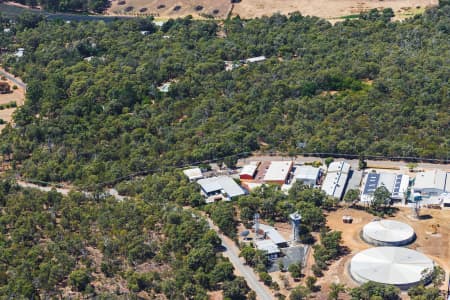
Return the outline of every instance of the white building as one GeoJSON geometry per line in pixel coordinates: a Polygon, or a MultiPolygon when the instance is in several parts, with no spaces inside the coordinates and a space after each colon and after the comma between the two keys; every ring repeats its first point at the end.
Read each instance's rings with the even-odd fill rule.
{"type": "Polygon", "coordinates": [[[362,186],[361,197],[361,202],[371,202],[373,199],[373,195],[376,189],[383,186],[391,193],[391,199],[396,200],[405,200],[406,198],[410,179],[409,176],[401,174],[385,173],[376,173],[372,172],[367,174],[364,178],[362,186]]]}
{"type": "Polygon", "coordinates": [[[433,196],[437,196],[445,192],[450,192],[450,184],[450,175],[444,171],[435,169],[436,170],[427,171],[418,173],[415,179],[413,188],[415,193],[420,193],[421,197],[428,198],[433,196]]]}
{"type": "Polygon", "coordinates": [[[23,57],[25,49],[23,48],[18,48],[17,53],[16,51],[14,55],[19,58],[23,57]]]}
{"type": "Polygon", "coordinates": [[[268,183],[283,185],[282,184],[286,183],[293,165],[292,161],[273,161],[268,168],[264,176],[263,182],[268,183]]]}
{"type": "Polygon", "coordinates": [[[319,179],[321,174],[321,170],[320,168],[316,168],[312,166],[306,165],[302,165],[304,166],[296,166],[295,168],[294,177],[294,181],[298,181],[301,182],[305,185],[312,187],[316,185],[319,179]]]}
{"type": "Polygon", "coordinates": [[[241,170],[239,175],[241,180],[252,180],[254,177],[256,173],[258,166],[257,164],[247,164],[249,165],[245,165],[241,170]]]}
{"type": "Polygon", "coordinates": [[[171,82],[168,82],[164,83],[160,86],[156,88],[161,92],[165,93],[169,92],[169,89],[171,85],[171,82]]]}
{"type": "Polygon", "coordinates": [[[249,58],[245,60],[245,63],[251,63],[260,62],[266,60],[266,57],[264,56],[259,56],[257,57],[249,58]]]}
{"type": "Polygon", "coordinates": [[[269,240],[260,240],[255,242],[256,247],[258,250],[265,251],[269,257],[270,259],[274,259],[278,257],[281,251],[280,251],[278,247],[273,241],[269,240]]]}
{"type": "Polygon", "coordinates": [[[203,178],[203,175],[201,169],[198,167],[194,167],[196,168],[192,168],[184,170],[183,171],[183,172],[188,178],[190,182],[194,182],[195,181],[203,178]]]}
{"type": "Polygon", "coordinates": [[[267,225],[263,224],[259,224],[259,229],[263,231],[265,236],[270,239],[273,243],[279,247],[284,247],[287,245],[287,241],[286,240],[274,227],[267,225]]]}
{"type": "Polygon", "coordinates": [[[230,200],[235,197],[247,194],[233,179],[227,176],[220,176],[218,177],[214,177],[201,179],[197,181],[201,188],[201,193],[206,199],[206,203],[211,203],[220,200],[230,200]]]}
{"type": "Polygon", "coordinates": [[[341,161],[339,162],[333,162],[329,165],[326,177],[322,185],[322,190],[328,195],[336,198],[341,200],[344,193],[350,169],[350,165],[345,162],[341,161]]]}

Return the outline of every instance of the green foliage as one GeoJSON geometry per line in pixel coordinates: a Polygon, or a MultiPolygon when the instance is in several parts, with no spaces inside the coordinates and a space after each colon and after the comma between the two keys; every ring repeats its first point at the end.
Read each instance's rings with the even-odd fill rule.
{"type": "Polygon", "coordinates": [[[90,275],[86,269],[79,269],[72,271],[70,275],[69,276],[69,281],[72,286],[78,291],[84,291],[89,283],[90,281],[90,275]]]}
{"type": "MultiPolygon", "coordinates": [[[[79,185],[93,185],[100,182],[109,182],[128,174],[175,167],[209,159],[220,159],[259,149],[262,141],[268,150],[296,153],[299,140],[307,144],[301,151],[318,152],[363,153],[390,156],[414,156],[444,158],[448,156],[449,135],[441,130],[448,124],[448,91],[444,83],[449,73],[442,58],[448,57],[450,51],[446,38],[449,21],[448,5],[427,10],[423,16],[397,23],[383,22],[390,12],[370,12],[367,20],[348,20],[333,25],[317,18],[298,16],[282,17],[277,15],[253,20],[229,19],[223,24],[227,38],[217,38],[218,24],[210,21],[194,21],[187,18],[168,21],[159,31],[148,19],[123,20],[107,23],[48,22],[27,17],[12,26],[14,36],[8,37],[1,33],[0,41],[10,47],[17,44],[26,48],[26,55],[19,61],[12,57],[4,60],[4,65],[22,77],[29,87],[26,104],[15,114],[16,127],[4,131],[2,143],[12,145],[15,163],[21,166],[20,173],[26,177],[49,181],[69,181],[79,185]],[[256,55],[267,55],[268,61],[229,71],[223,70],[223,60],[233,61],[256,55]],[[169,93],[160,93],[157,87],[172,79],[169,93]],[[143,36],[139,30],[149,30],[151,34],[143,36]],[[280,53],[286,58],[282,61],[275,59],[280,53]],[[323,93],[334,90],[338,93],[323,93]]],[[[268,209],[276,201],[267,202],[268,209]]]]}
{"type": "Polygon", "coordinates": [[[348,204],[350,205],[352,204],[359,199],[360,193],[358,189],[348,189],[346,193],[343,200],[348,204]]]}
{"type": "Polygon", "coordinates": [[[300,278],[302,274],[301,273],[302,269],[301,264],[291,264],[290,266],[289,264],[288,270],[293,278],[295,279],[299,279],[300,278]]]}
{"type": "Polygon", "coordinates": [[[369,299],[373,299],[377,297],[384,300],[399,300],[401,299],[399,295],[400,294],[400,290],[394,286],[377,283],[369,281],[370,282],[365,283],[359,287],[350,290],[351,300],[369,299]]]}
{"type": "Polygon", "coordinates": [[[264,284],[268,286],[271,286],[272,282],[272,278],[267,272],[263,271],[264,272],[259,272],[259,277],[261,281],[263,281],[264,284]]]}
{"type": "Polygon", "coordinates": [[[309,291],[314,292],[318,289],[317,288],[315,285],[317,281],[317,278],[312,276],[308,276],[306,279],[305,284],[306,282],[306,287],[307,287],[309,291]]]}
{"type": "MultiPolygon", "coordinates": [[[[133,198],[118,203],[113,197],[94,199],[88,198],[81,193],[71,192],[66,198],[55,191],[47,193],[29,189],[20,189],[10,181],[0,181],[0,252],[2,256],[0,263],[0,298],[32,298],[45,293],[48,297],[56,297],[65,291],[82,292],[90,294],[99,292],[96,286],[89,284],[94,277],[93,272],[99,270],[106,276],[113,291],[125,282],[130,290],[129,297],[133,298],[140,290],[149,293],[163,293],[169,298],[179,298],[192,293],[200,299],[205,299],[206,291],[217,289],[225,283],[235,279],[232,265],[217,254],[220,241],[215,233],[211,231],[205,221],[191,212],[178,209],[167,201],[162,206],[155,197],[146,201],[133,198]],[[148,266],[158,266],[164,272],[141,272],[148,266]]],[[[175,190],[177,185],[170,185],[175,190]]]]}
{"type": "Polygon", "coordinates": [[[302,286],[299,286],[297,287],[291,291],[291,293],[289,297],[290,300],[300,300],[307,299],[307,298],[310,293],[310,292],[306,287],[302,286]]]}
{"type": "Polygon", "coordinates": [[[444,298],[441,294],[441,291],[436,287],[432,287],[426,288],[422,285],[419,285],[408,289],[408,294],[411,298],[411,300],[444,300],[444,298]]]}
{"type": "Polygon", "coordinates": [[[235,238],[237,233],[235,217],[235,210],[232,204],[228,202],[220,202],[209,206],[206,209],[210,215],[215,225],[217,225],[222,232],[231,238],[235,238]]]}
{"type": "Polygon", "coordinates": [[[339,299],[339,295],[340,293],[344,293],[346,290],[345,285],[338,283],[333,282],[330,286],[330,290],[328,296],[328,300],[337,300],[339,299]]]}
{"type": "Polygon", "coordinates": [[[390,205],[391,201],[390,197],[391,195],[390,193],[385,186],[380,186],[375,190],[371,204],[371,208],[377,211],[384,209],[385,207],[390,205]]]}
{"type": "Polygon", "coordinates": [[[245,281],[242,277],[238,277],[232,281],[230,281],[226,282],[223,286],[223,291],[224,299],[233,300],[245,300],[247,294],[250,290],[247,285],[245,281]]]}

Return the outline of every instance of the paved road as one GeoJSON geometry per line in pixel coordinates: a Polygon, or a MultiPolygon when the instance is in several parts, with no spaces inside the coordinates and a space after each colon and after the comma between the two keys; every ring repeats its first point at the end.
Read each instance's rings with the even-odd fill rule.
{"type": "MultiPolygon", "coordinates": [[[[42,186],[20,180],[16,182],[19,186],[27,188],[35,188],[45,192],[47,192],[51,191],[54,187],[50,186],[42,186]]],[[[102,195],[105,196],[112,196],[118,201],[122,201],[128,197],[121,196],[116,189],[112,188],[110,188],[102,195]]],[[[76,190],[72,188],[56,188],[56,191],[62,194],[67,196],[71,190],[76,190]]],[[[93,194],[89,192],[84,191],[82,192],[85,196],[89,197],[93,197],[93,194]]]]}
{"type": "Polygon", "coordinates": [[[23,81],[18,78],[14,77],[14,75],[5,71],[4,69],[0,68],[0,74],[1,76],[5,76],[7,78],[12,82],[18,86],[26,90],[26,85],[23,81]]]}
{"type": "Polygon", "coordinates": [[[41,15],[46,18],[51,20],[60,19],[66,21],[99,21],[110,22],[119,19],[129,19],[134,17],[122,16],[116,16],[94,15],[87,15],[64,13],[53,13],[38,9],[27,8],[10,5],[4,3],[0,3],[0,11],[4,15],[8,17],[15,17],[20,15],[26,12],[38,15],[41,15]]]}
{"type": "MultiPolygon", "coordinates": [[[[238,274],[244,277],[248,285],[256,294],[258,300],[270,300],[274,299],[268,288],[264,286],[262,282],[259,281],[256,275],[251,268],[245,265],[239,257],[239,251],[238,249],[232,240],[220,233],[218,227],[214,225],[211,219],[205,217],[211,229],[216,231],[222,242],[222,244],[225,249],[223,253],[224,256],[229,258],[230,262],[232,263],[238,274]]],[[[47,192],[51,191],[52,187],[47,186],[47,187],[40,186],[35,184],[19,180],[17,182],[19,186],[29,188],[35,188],[47,192]]],[[[109,189],[107,193],[115,198],[119,201],[123,201],[125,197],[119,195],[116,189],[109,189]]],[[[72,188],[56,188],[56,191],[64,195],[68,195],[72,188]]],[[[88,192],[82,192],[88,196],[92,196],[92,194],[88,192]]]]}
{"type": "Polygon", "coordinates": [[[244,265],[243,261],[239,257],[239,251],[235,244],[232,240],[220,233],[218,227],[214,225],[211,219],[210,219],[205,216],[211,228],[216,231],[222,242],[223,247],[226,249],[223,253],[224,256],[229,258],[230,261],[239,275],[243,276],[247,283],[250,288],[256,293],[257,299],[262,300],[270,300],[275,299],[271,293],[268,289],[263,283],[259,281],[256,275],[253,271],[249,266],[244,265]]]}

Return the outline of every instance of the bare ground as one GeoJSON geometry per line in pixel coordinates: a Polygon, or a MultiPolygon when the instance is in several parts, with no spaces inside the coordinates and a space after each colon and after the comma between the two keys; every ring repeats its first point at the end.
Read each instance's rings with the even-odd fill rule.
{"type": "MultiPolygon", "coordinates": [[[[324,272],[324,276],[317,281],[321,287],[321,291],[317,294],[316,299],[325,299],[329,291],[329,285],[334,282],[344,284],[348,287],[356,287],[357,285],[351,278],[348,272],[348,266],[351,259],[357,252],[374,246],[366,244],[360,237],[360,233],[364,225],[372,220],[374,216],[364,211],[353,209],[340,209],[327,215],[327,224],[331,229],[342,231],[343,244],[349,248],[350,254],[345,256],[331,264],[328,270],[324,272]],[[342,219],[343,215],[351,215],[353,218],[353,224],[343,224],[342,219]]],[[[424,253],[431,258],[448,273],[450,270],[450,240],[449,236],[450,228],[450,210],[444,210],[422,209],[421,214],[424,218],[420,220],[415,220],[410,217],[412,211],[407,208],[401,208],[395,217],[389,218],[405,222],[414,228],[417,238],[415,242],[407,247],[424,253]],[[431,233],[433,224],[438,225],[438,230],[436,234],[431,233]]],[[[403,297],[408,298],[404,293],[403,297]]]]}
{"type": "Polygon", "coordinates": [[[232,17],[238,15],[243,18],[252,18],[264,16],[269,16],[275,13],[287,14],[298,11],[305,15],[315,16],[327,19],[333,22],[339,21],[341,17],[353,15],[375,8],[383,9],[388,7],[393,9],[396,16],[394,19],[398,20],[407,18],[422,12],[424,8],[438,4],[438,0],[280,0],[276,1],[268,0],[241,0],[241,2],[232,5],[230,0],[219,0],[215,1],[203,0],[112,0],[112,4],[106,13],[112,15],[152,15],[163,19],[179,17],[191,15],[195,18],[203,18],[202,14],[208,14],[220,19],[224,19],[231,13],[232,17]],[[195,6],[202,6],[202,10],[196,10],[195,6]],[[178,10],[174,10],[175,6],[180,6],[178,10]],[[127,7],[133,7],[128,12],[127,7]],[[213,10],[218,10],[215,14],[213,10]]]}
{"type": "MultiPolygon", "coordinates": [[[[24,91],[21,87],[16,88],[18,89],[12,90],[14,92],[7,94],[0,94],[0,105],[5,104],[7,104],[11,102],[16,102],[17,106],[20,106],[24,104],[25,94],[24,95],[24,91]]],[[[0,110],[0,119],[1,119],[8,123],[12,121],[12,115],[16,109],[17,108],[8,108],[6,109],[0,110]]],[[[1,125],[0,126],[0,131],[7,125],[5,124],[1,125]]],[[[12,87],[14,85],[11,81],[7,80],[7,81],[11,86],[12,87]]]]}

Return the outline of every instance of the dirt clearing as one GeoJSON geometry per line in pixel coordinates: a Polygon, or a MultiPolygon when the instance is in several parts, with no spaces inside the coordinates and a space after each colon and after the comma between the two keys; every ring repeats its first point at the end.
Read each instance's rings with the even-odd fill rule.
{"type": "MultiPolygon", "coordinates": [[[[422,219],[418,220],[411,218],[411,209],[407,208],[400,208],[399,212],[393,217],[386,217],[389,219],[400,221],[410,225],[414,228],[417,238],[414,242],[406,247],[419,251],[423,253],[432,259],[448,273],[450,270],[450,224],[449,220],[450,210],[444,210],[422,209],[421,212],[422,219]],[[432,233],[436,230],[435,234],[432,233]]],[[[329,213],[327,217],[327,224],[331,229],[342,231],[342,236],[343,244],[349,248],[350,254],[334,262],[324,274],[324,276],[318,280],[318,284],[323,288],[319,293],[319,298],[324,297],[328,294],[330,284],[334,282],[342,283],[349,287],[356,287],[357,285],[350,277],[348,271],[348,266],[351,259],[355,254],[362,250],[373,247],[373,246],[366,243],[360,238],[360,233],[364,225],[371,221],[376,217],[364,211],[353,209],[340,209],[336,211],[329,213]],[[346,224],[342,222],[343,215],[351,215],[353,218],[353,224],[346,224]]]]}
{"type": "MultiPolygon", "coordinates": [[[[24,104],[25,96],[25,92],[23,88],[19,87],[9,80],[0,75],[0,78],[4,81],[8,82],[11,87],[11,93],[4,94],[0,94],[0,106],[5,106],[8,104],[15,102],[17,107],[22,106],[24,104]],[[17,89],[12,89],[13,85],[17,87],[17,89]]],[[[16,108],[16,107],[6,108],[0,109],[0,118],[7,123],[10,123],[12,120],[12,116],[16,108]]],[[[0,131],[7,125],[5,124],[0,124],[0,131]]]]}

